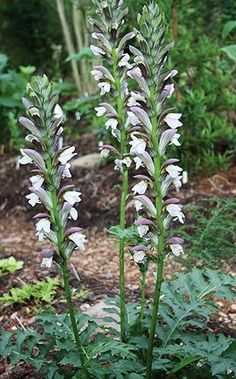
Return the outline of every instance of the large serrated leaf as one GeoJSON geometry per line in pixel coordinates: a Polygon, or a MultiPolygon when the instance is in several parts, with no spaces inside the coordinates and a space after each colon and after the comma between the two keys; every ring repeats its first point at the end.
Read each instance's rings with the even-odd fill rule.
{"type": "Polygon", "coordinates": [[[236,280],[232,277],[222,272],[208,269],[204,270],[194,269],[189,272],[184,274],[180,274],[174,281],[168,283],[164,283],[162,289],[163,299],[160,305],[160,314],[163,324],[158,326],[157,333],[163,342],[163,346],[166,347],[171,341],[179,330],[183,330],[188,326],[192,325],[203,326],[204,319],[208,318],[215,310],[216,306],[211,299],[212,296],[216,296],[230,299],[236,294],[232,287],[236,285],[236,280]]]}

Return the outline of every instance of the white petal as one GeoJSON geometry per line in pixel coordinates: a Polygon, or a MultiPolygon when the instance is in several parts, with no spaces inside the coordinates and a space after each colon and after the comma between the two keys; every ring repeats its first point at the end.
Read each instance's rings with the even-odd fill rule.
{"type": "Polygon", "coordinates": [[[133,190],[134,194],[138,194],[137,193],[141,195],[145,193],[148,187],[147,182],[143,180],[142,181],[136,184],[132,189],[132,192],[133,190]]]}
{"type": "Polygon", "coordinates": [[[147,234],[147,233],[149,230],[149,229],[148,225],[139,225],[137,228],[138,232],[140,237],[142,237],[147,234]]]}
{"type": "Polygon", "coordinates": [[[59,119],[64,117],[63,111],[61,107],[59,107],[61,106],[57,104],[54,109],[54,118],[59,119]]]}
{"type": "Polygon", "coordinates": [[[21,151],[22,156],[19,160],[19,163],[23,165],[32,163],[33,161],[33,159],[26,155],[23,149],[20,149],[20,153],[21,151]]]}
{"type": "Polygon", "coordinates": [[[102,149],[100,153],[100,156],[103,158],[107,158],[109,155],[110,154],[110,150],[105,148],[106,149],[102,149]]]}
{"type": "Polygon", "coordinates": [[[182,114],[180,113],[169,113],[164,119],[164,120],[168,125],[169,127],[174,129],[179,127],[183,125],[179,120],[181,118],[182,114]]]}
{"type": "Polygon", "coordinates": [[[180,172],[184,171],[183,170],[182,168],[176,165],[171,165],[173,164],[169,165],[166,168],[167,173],[173,178],[174,178],[174,179],[178,177],[180,172]]]}
{"type": "Polygon", "coordinates": [[[134,253],[133,258],[136,263],[140,263],[144,260],[145,256],[145,253],[142,251],[138,251],[134,253]]]}
{"type": "Polygon", "coordinates": [[[32,193],[26,196],[27,200],[28,198],[28,203],[33,207],[37,204],[41,203],[40,202],[40,201],[39,197],[36,194],[32,193]]]}
{"type": "Polygon", "coordinates": [[[122,162],[122,163],[128,167],[128,169],[131,165],[132,161],[129,157],[127,157],[123,159],[122,162]]]}
{"type": "Polygon", "coordinates": [[[181,183],[182,176],[179,176],[173,180],[173,184],[177,190],[178,189],[182,186],[182,181],[181,183]]]}
{"type": "Polygon", "coordinates": [[[180,136],[180,134],[176,133],[171,140],[170,145],[174,144],[176,146],[181,146],[180,142],[178,140],[180,136]]]}
{"type": "Polygon", "coordinates": [[[86,241],[86,236],[78,232],[71,234],[69,237],[70,240],[73,241],[80,250],[84,250],[85,249],[84,244],[86,241]]]}
{"type": "Polygon", "coordinates": [[[136,115],[132,112],[130,111],[127,112],[128,116],[128,121],[131,125],[135,126],[139,124],[140,124],[140,122],[136,115]]]}
{"type": "Polygon", "coordinates": [[[72,147],[68,148],[61,153],[58,158],[58,160],[61,164],[66,165],[66,164],[72,157],[76,155],[76,154],[75,152],[74,154],[75,148],[73,145],[72,147]]]}
{"type": "Polygon", "coordinates": [[[105,124],[105,125],[107,129],[110,127],[114,130],[116,129],[118,124],[118,120],[114,118],[110,118],[112,119],[108,119],[105,124]]]}
{"type": "Polygon", "coordinates": [[[182,180],[183,184],[189,183],[188,182],[188,172],[187,171],[183,171],[182,176],[182,180]]]}
{"type": "Polygon", "coordinates": [[[36,237],[38,237],[38,241],[40,242],[44,241],[46,237],[43,232],[44,231],[39,231],[36,233],[36,237]]]}
{"type": "Polygon", "coordinates": [[[141,202],[137,200],[136,199],[134,203],[135,207],[135,208],[137,212],[143,208],[143,206],[141,202]]]}
{"type": "Polygon", "coordinates": [[[81,192],[75,191],[68,191],[66,192],[65,192],[63,196],[65,201],[69,203],[69,204],[73,206],[76,203],[81,201],[80,194],[81,196],[81,192]]]}
{"type": "Polygon", "coordinates": [[[100,56],[105,55],[105,52],[100,48],[96,46],[92,45],[90,45],[90,48],[92,52],[95,56],[100,56]]]}
{"type": "Polygon", "coordinates": [[[121,171],[122,169],[122,160],[118,159],[115,159],[114,164],[115,162],[114,170],[116,170],[121,171]]]}
{"type": "Polygon", "coordinates": [[[101,90],[101,95],[104,95],[105,93],[109,93],[111,89],[111,85],[109,83],[105,82],[102,82],[98,83],[98,86],[101,90]]]}
{"type": "Polygon", "coordinates": [[[135,137],[134,135],[131,135],[132,141],[129,142],[129,143],[131,146],[130,153],[136,155],[144,153],[144,152],[146,148],[146,143],[143,139],[135,137]]]}
{"type": "Polygon", "coordinates": [[[32,176],[30,179],[31,182],[33,187],[36,189],[39,189],[42,185],[44,182],[44,178],[40,175],[34,175],[36,176],[32,176]]]}
{"type": "Polygon", "coordinates": [[[99,70],[92,70],[91,73],[94,77],[95,80],[97,81],[103,78],[104,77],[103,73],[99,70]]]}
{"type": "Polygon", "coordinates": [[[70,211],[70,215],[73,220],[77,220],[78,218],[78,212],[73,206],[70,211]]]}
{"type": "Polygon", "coordinates": [[[135,170],[136,169],[137,170],[141,167],[143,167],[142,160],[138,157],[136,157],[133,159],[136,164],[135,170]]]}
{"type": "Polygon", "coordinates": [[[178,244],[172,244],[171,243],[170,248],[172,252],[175,256],[181,256],[179,255],[184,253],[182,245],[178,244]]]}
{"type": "Polygon", "coordinates": [[[96,114],[96,116],[99,117],[103,116],[106,112],[106,108],[104,107],[97,107],[95,108],[96,114]]]}
{"type": "Polygon", "coordinates": [[[72,176],[70,172],[70,167],[71,167],[70,163],[66,163],[62,176],[62,178],[71,178],[72,176]]]}
{"type": "Polygon", "coordinates": [[[45,218],[43,218],[39,220],[36,225],[36,230],[39,231],[43,231],[47,233],[50,233],[50,227],[51,225],[49,220],[45,218]]]}
{"type": "Polygon", "coordinates": [[[184,223],[184,220],[185,216],[181,210],[181,206],[177,204],[168,204],[166,208],[167,211],[174,220],[179,220],[180,223],[184,223]]]}
{"type": "Polygon", "coordinates": [[[43,258],[41,263],[41,267],[43,267],[50,268],[52,265],[53,257],[49,257],[47,258],[43,258]]]}

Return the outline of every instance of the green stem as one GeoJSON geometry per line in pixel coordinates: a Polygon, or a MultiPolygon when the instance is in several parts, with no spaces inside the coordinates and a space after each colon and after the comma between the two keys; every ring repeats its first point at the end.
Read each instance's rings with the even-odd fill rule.
{"type": "Polygon", "coordinates": [[[156,109],[155,102],[155,90],[154,86],[151,90],[151,103],[154,114],[152,118],[152,137],[153,149],[156,153],[154,158],[155,174],[155,188],[156,222],[156,226],[159,233],[158,236],[158,242],[156,247],[157,251],[157,274],[155,286],[154,298],[153,302],[151,323],[149,335],[149,341],[147,353],[147,358],[146,379],[152,379],[152,367],[153,355],[154,341],[156,329],[158,314],[160,299],[161,289],[163,281],[164,265],[164,228],[162,214],[162,210],[163,202],[161,188],[161,158],[158,151],[157,115],[155,109],[156,109]]]}
{"type": "MultiPolygon", "coordinates": [[[[113,63],[113,74],[115,82],[115,88],[117,92],[117,96],[116,100],[117,104],[117,111],[120,128],[120,147],[121,159],[123,159],[127,153],[127,140],[125,125],[125,113],[123,105],[122,90],[121,85],[122,85],[118,71],[118,59],[117,54],[114,48],[112,53],[113,63]]],[[[120,321],[121,337],[121,341],[125,342],[127,337],[126,334],[126,320],[125,297],[125,272],[124,268],[125,266],[124,262],[125,248],[125,240],[123,236],[119,241],[119,270],[120,274],[119,279],[120,305],[120,321]]],[[[125,231],[126,223],[126,204],[128,193],[128,172],[127,168],[123,168],[122,175],[122,187],[120,209],[120,229],[125,231]]]]}
{"type": "Polygon", "coordinates": [[[69,282],[69,272],[67,264],[67,260],[65,260],[62,265],[63,281],[64,279],[65,294],[67,302],[67,306],[69,311],[71,322],[73,332],[76,344],[78,349],[81,362],[82,369],[84,376],[84,378],[89,379],[89,374],[86,365],[86,358],[84,350],[81,341],[78,330],[77,325],[74,309],[72,301],[71,290],[69,282]]]}
{"type": "MultiPolygon", "coordinates": [[[[125,274],[124,270],[125,264],[124,258],[125,252],[125,242],[124,238],[120,238],[119,245],[119,269],[120,275],[119,279],[120,301],[120,321],[121,335],[121,339],[124,343],[126,340],[126,320],[125,297],[125,274]]],[[[127,170],[122,173],[122,191],[120,207],[120,228],[125,231],[126,209],[126,201],[128,193],[128,174],[127,170]]]]}
{"type": "Polygon", "coordinates": [[[142,324],[144,316],[145,306],[146,300],[145,296],[146,278],[146,271],[142,272],[141,273],[141,278],[140,282],[141,290],[141,295],[140,312],[140,333],[142,333],[142,324]]]}

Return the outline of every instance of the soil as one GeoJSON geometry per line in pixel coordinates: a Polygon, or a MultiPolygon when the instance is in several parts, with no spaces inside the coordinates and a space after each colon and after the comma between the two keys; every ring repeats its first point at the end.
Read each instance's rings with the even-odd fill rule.
{"type": "MultiPolygon", "coordinates": [[[[88,239],[85,252],[76,253],[72,260],[80,279],[81,283],[71,274],[71,284],[78,292],[82,289],[86,291],[84,296],[74,298],[75,305],[84,310],[108,296],[118,294],[118,260],[116,244],[107,236],[106,229],[113,225],[118,225],[118,210],[120,191],[117,185],[119,178],[111,163],[105,166],[92,169],[77,169],[73,178],[73,182],[76,188],[82,192],[82,201],[79,205],[80,220],[79,225],[84,228],[88,239]]],[[[19,260],[24,260],[23,269],[19,270],[16,275],[7,275],[0,278],[0,296],[11,288],[19,286],[21,280],[32,283],[44,279],[48,276],[56,276],[58,272],[56,265],[49,270],[40,268],[40,251],[47,245],[37,242],[35,235],[35,230],[32,218],[36,211],[28,206],[25,197],[28,185],[29,171],[25,168],[16,169],[16,159],[9,156],[3,156],[0,162],[0,258],[12,256],[19,260]]],[[[226,173],[219,173],[210,178],[190,182],[178,194],[183,204],[199,202],[203,196],[210,198],[214,195],[225,197],[236,196],[236,165],[226,173]]],[[[19,319],[26,327],[34,321],[35,311],[31,303],[1,308],[0,314],[0,326],[11,331],[19,327],[19,319]]],[[[227,335],[236,336],[236,308],[234,304],[223,301],[219,303],[221,310],[214,320],[209,320],[208,329],[217,332],[222,331],[227,335]]],[[[20,363],[15,368],[3,359],[0,363],[0,378],[38,378],[30,366],[20,363]]],[[[139,299],[139,273],[137,268],[127,255],[126,262],[127,295],[130,302],[139,299]]],[[[91,134],[85,134],[80,142],[80,155],[96,152],[96,146],[91,144],[92,138],[91,134]]],[[[168,280],[177,272],[183,269],[172,257],[167,263],[165,275],[168,280]]],[[[61,289],[57,292],[54,306],[57,312],[64,312],[65,306],[61,289]]],[[[152,290],[153,267],[148,277],[147,296],[151,296],[152,290]]],[[[133,209],[132,204],[128,204],[128,223],[131,224],[133,217],[133,209]]],[[[236,268],[226,266],[226,270],[236,275],[236,268]]],[[[133,180],[131,175],[131,187],[133,180]]]]}

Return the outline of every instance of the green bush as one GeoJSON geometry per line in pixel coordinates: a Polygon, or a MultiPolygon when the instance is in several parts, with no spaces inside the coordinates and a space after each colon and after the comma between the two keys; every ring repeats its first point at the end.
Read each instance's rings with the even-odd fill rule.
{"type": "Polygon", "coordinates": [[[1,50],[10,57],[10,61],[11,67],[16,68],[20,65],[32,65],[37,66],[40,71],[54,72],[55,63],[52,59],[53,53],[53,45],[63,44],[61,29],[56,10],[55,1],[47,0],[10,0],[1,0],[0,5],[0,40],[1,50]]]}
{"type": "Polygon", "coordinates": [[[31,74],[35,71],[35,67],[31,66],[20,66],[18,71],[14,70],[7,69],[8,57],[4,54],[0,54],[0,116],[1,120],[0,139],[0,144],[8,148],[13,149],[17,149],[21,146],[23,138],[21,133],[21,129],[18,123],[18,118],[19,110],[22,109],[22,103],[21,99],[25,92],[26,84],[28,81],[31,74]]]}

